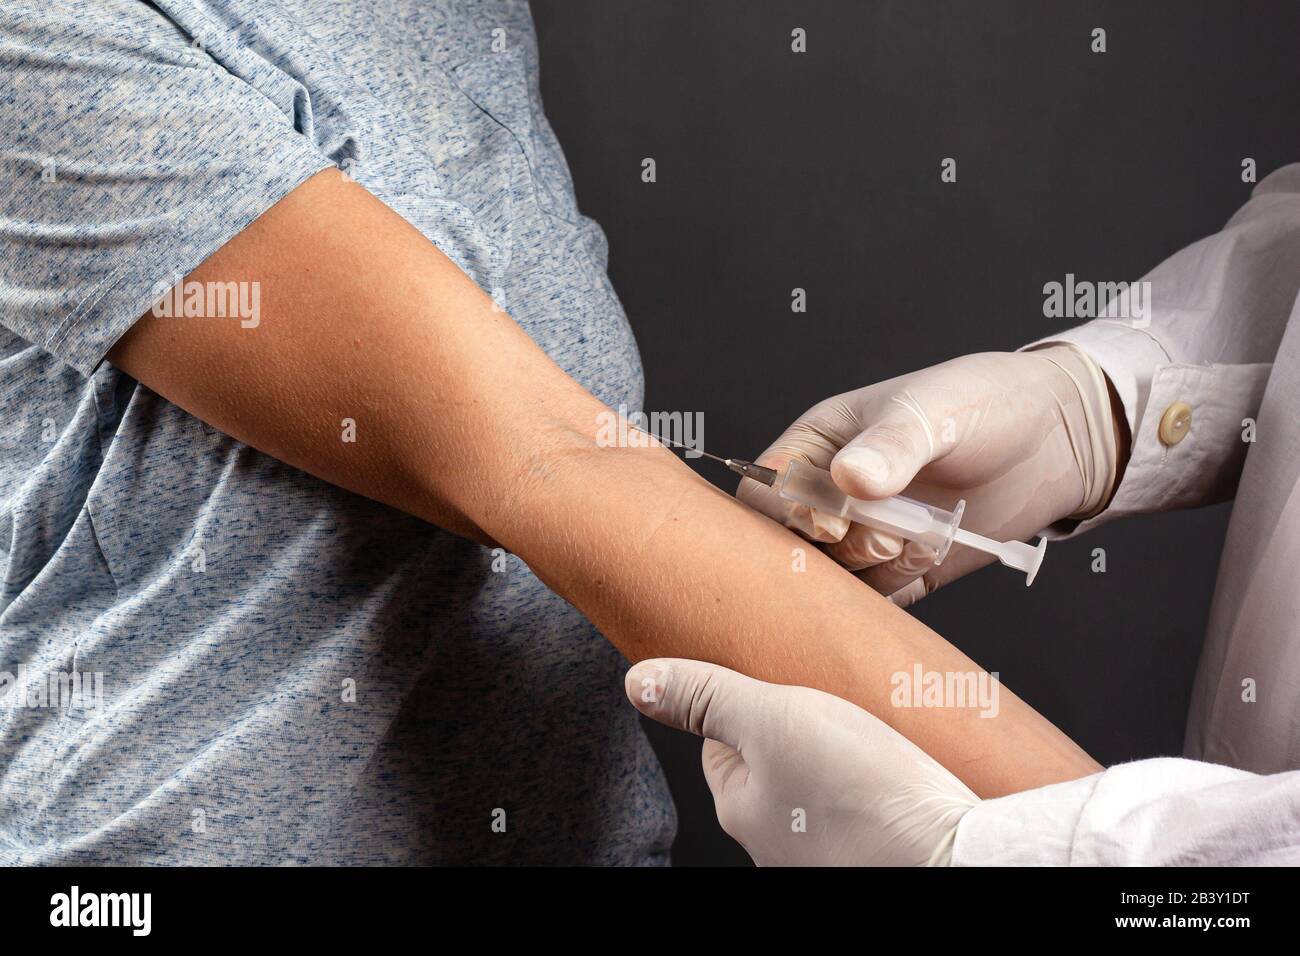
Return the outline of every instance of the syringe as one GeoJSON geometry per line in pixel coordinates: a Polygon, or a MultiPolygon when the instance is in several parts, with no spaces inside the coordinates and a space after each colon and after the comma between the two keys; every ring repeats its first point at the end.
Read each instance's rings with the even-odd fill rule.
{"type": "Polygon", "coordinates": [[[1002,542],[959,528],[966,501],[960,500],[951,512],[901,495],[877,501],[860,499],[844,494],[835,483],[830,472],[793,460],[779,471],[739,459],[717,459],[734,472],[774,488],[782,498],[916,541],[934,549],[936,566],[943,561],[954,541],[994,556],[1003,564],[1026,573],[1026,586],[1031,585],[1044,558],[1047,541],[1041,537],[1036,547],[1017,541],[1002,542]]]}

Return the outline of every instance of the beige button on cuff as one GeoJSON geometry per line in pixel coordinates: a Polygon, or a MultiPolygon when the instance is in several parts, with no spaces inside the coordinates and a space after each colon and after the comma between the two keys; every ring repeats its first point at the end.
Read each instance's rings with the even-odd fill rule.
{"type": "Polygon", "coordinates": [[[1180,443],[1186,436],[1190,430],[1192,418],[1192,409],[1190,405],[1184,402],[1175,402],[1168,407],[1161,418],[1158,428],[1158,437],[1163,444],[1171,447],[1180,443]]]}

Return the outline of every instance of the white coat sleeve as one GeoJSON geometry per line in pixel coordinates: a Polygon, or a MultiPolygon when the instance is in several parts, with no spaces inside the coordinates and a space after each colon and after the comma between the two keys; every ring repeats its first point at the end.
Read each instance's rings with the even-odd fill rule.
{"type": "Polygon", "coordinates": [[[1223,766],[1178,758],[1159,758],[1118,765],[1088,777],[982,802],[963,817],[956,834],[952,863],[959,866],[1274,865],[1300,865],[1300,771],[1263,776],[1223,766]]]}
{"type": "Polygon", "coordinates": [[[1089,354],[1109,376],[1124,406],[1133,444],[1126,472],[1107,509],[1089,521],[1053,527],[1053,537],[1080,531],[1123,515],[1205,505],[1233,498],[1248,446],[1249,432],[1300,285],[1300,163],[1277,169],[1256,186],[1250,199],[1229,221],[1223,230],[1178,252],[1140,280],[1150,284],[1142,315],[1098,319],[1026,346],[1030,349],[1056,342],[1070,342],[1089,354]],[[1161,423],[1180,402],[1191,408],[1191,428],[1173,445],[1161,439],[1161,423]]]}

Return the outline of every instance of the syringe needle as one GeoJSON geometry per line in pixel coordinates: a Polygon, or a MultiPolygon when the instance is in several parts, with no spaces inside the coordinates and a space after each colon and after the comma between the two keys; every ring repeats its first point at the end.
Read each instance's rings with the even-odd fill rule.
{"type": "MultiPolygon", "coordinates": [[[[699,454],[710,459],[723,464],[726,465],[729,459],[724,459],[702,450],[703,449],[687,449],[695,451],[699,454]]],[[[686,449],[688,446],[676,445],[674,447],[686,449]]]]}
{"type": "Polygon", "coordinates": [[[670,447],[694,452],[722,464],[731,471],[771,487],[779,476],[777,471],[743,459],[723,458],[712,454],[701,449],[661,437],[643,429],[637,429],[655,440],[670,447]]]}
{"type": "Polygon", "coordinates": [[[729,460],[717,456],[709,453],[701,449],[686,445],[663,437],[642,429],[637,429],[660,443],[672,448],[693,451],[702,456],[707,457],[722,464],[727,465],[729,460]]]}
{"type": "Polygon", "coordinates": [[[744,460],[728,458],[722,462],[731,470],[736,473],[771,487],[775,484],[779,474],[776,470],[744,460]]]}

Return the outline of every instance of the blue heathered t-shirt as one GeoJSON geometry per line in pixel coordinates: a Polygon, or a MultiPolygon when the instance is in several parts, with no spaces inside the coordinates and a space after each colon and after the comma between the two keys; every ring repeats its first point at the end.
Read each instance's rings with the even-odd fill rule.
{"type": "Polygon", "coordinates": [[[623,660],[585,619],[521,563],[302,473],[217,432],[102,361],[108,349],[155,301],[158,285],[184,275],[322,167],[339,166],[422,232],[504,307],[559,365],[606,403],[640,408],[642,380],[636,344],[605,272],[607,249],[599,226],[579,214],[564,158],[541,108],[535,38],[526,3],[411,0],[337,4],[311,0],[9,0],[0,7],[0,656],[0,863],[663,863],[675,821],[660,769],[622,692],[623,660]],[[77,673],[88,683],[81,699],[33,692],[49,676],[77,673]]]}

